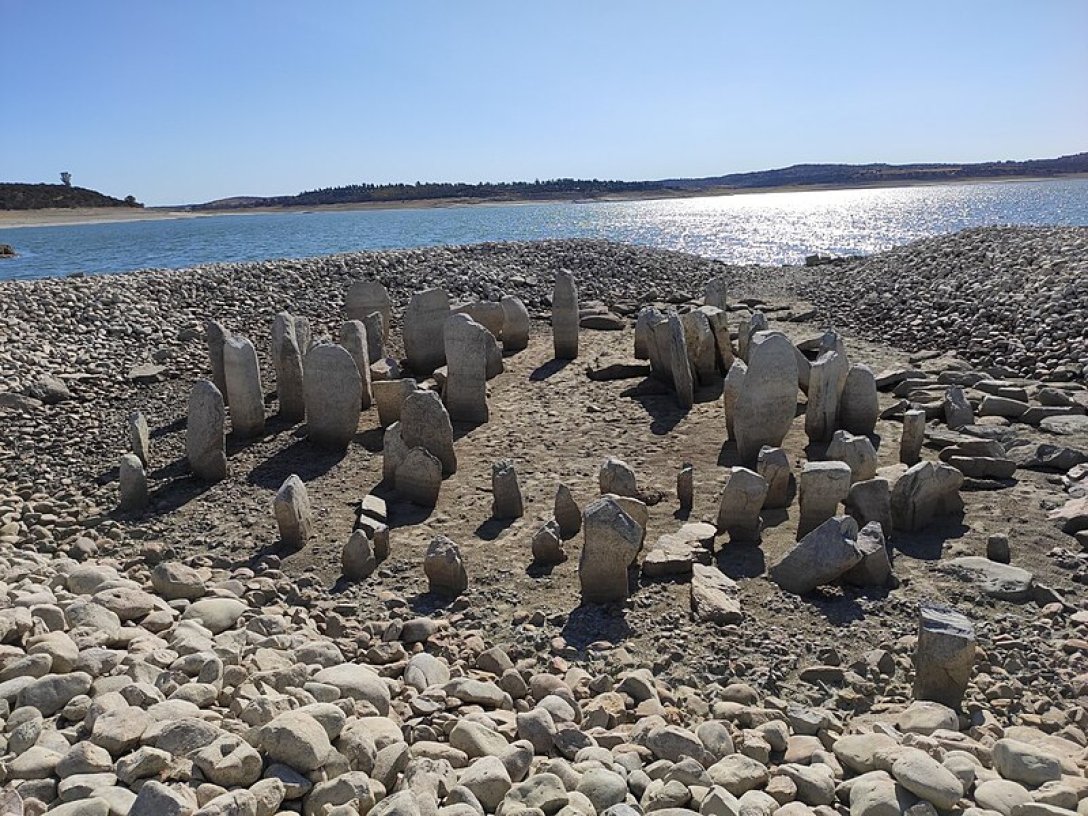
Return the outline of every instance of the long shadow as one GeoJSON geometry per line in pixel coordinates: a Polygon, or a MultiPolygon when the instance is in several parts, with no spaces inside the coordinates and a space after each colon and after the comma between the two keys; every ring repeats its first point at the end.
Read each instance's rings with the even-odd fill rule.
{"type": "Polygon", "coordinates": [[[278,452],[252,469],[247,477],[248,483],[271,489],[278,488],[286,478],[292,474],[297,474],[302,481],[307,482],[326,473],[344,458],[345,450],[325,450],[302,439],[298,439],[286,448],[278,452]]]}
{"type": "Polygon", "coordinates": [[[492,541],[496,539],[517,520],[515,519],[501,519],[489,518],[483,522],[475,529],[474,534],[479,538],[486,541],[492,541]]]}
{"type": "Polygon", "coordinates": [[[353,441],[361,446],[371,453],[381,453],[384,447],[384,437],[385,429],[381,427],[377,427],[363,431],[357,433],[353,441]]]}
{"type": "Polygon", "coordinates": [[[525,574],[531,578],[540,578],[550,576],[558,564],[552,563],[542,562],[534,560],[526,567],[525,574]]]}
{"type": "Polygon", "coordinates": [[[803,598],[832,625],[843,626],[862,620],[865,616],[864,611],[855,598],[847,594],[833,594],[834,589],[819,587],[803,598]]]}
{"type": "Polygon", "coordinates": [[[606,640],[614,644],[622,643],[632,635],[633,631],[626,619],[626,610],[619,604],[588,604],[577,607],[569,614],[560,633],[568,644],[581,652],[590,644],[600,640],[606,640]]]}
{"type": "MultiPolygon", "coordinates": [[[[416,505],[406,501],[383,497],[387,503],[387,518],[386,523],[390,530],[397,528],[416,525],[426,521],[432,514],[435,508],[416,505]]],[[[376,488],[373,493],[379,494],[376,488]]]]}
{"type": "Polygon", "coordinates": [[[700,404],[720,401],[722,394],[724,380],[719,378],[713,382],[698,387],[695,391],[694,400],[696,404],[700,404]]]}
{"type": "Polygon", "coordinates": [[[968,477],[965,478],[961,489],[965,491],[976,492],[991,492],[1005,489],[1016,486],[1019,482],[1015,478],[999,479],[991,479],[968,477]]]}
{"type": "Polygon", "coordinates": [[[149,473],[147,479],[152,480],[176,479],[184,476],[188,474],[189,470],[187,458],[182,457],[149,473]]]}
{"type": "Polygon", "coordinates": [[[434,593],[428,591],[417,594],[407,599],[408,606],[415,613],[422,616],[428,616],[437,611],[448,609],[460,601],[462,596],[452,596],[434,593]]]}
{"type": "Polygon", "coordinates": [[[187,428],[187,416],[183,414],[167,424],[158,427],[150,431],[149,436],[152,439],[160,438],[187,428]]]}
{"type": "MultiPolygon", "coordinates": [[[[670,390],[667,395],[659,396],[651,396],[639,395],[631,397],[639,403],[651,418],[650,431],[655,435],[666,435],[673,430],[680,421],[688,414],[689,410],[678,406],[670,390]]],[[[628,395],[633,389],[627,389],[621,394],[628,395]]]]}
{"type": "Polygon", "coordinates": [[[741,466],[742,462],[735,439],[727,439],[721,447],[717,459],[717,464],[722,467],[727,467],[741,466]]]}
{"type": "Polygon", "coordinates": [[[890,543],[894,550],[913,558],[936,561],[941,558],[944,543],[951,539],[961,538],[970,529],[962,523],[962,517],[945,520],[942,524],[930,526],[922,530],[910,532],[895,530],[890,543]]]}
{"type": "Polygon", "coordinates": [[[716,562],[719,569],[729,577],[733,579],[758,577],[764,574],[766,570],[766,562],[764,553],[759,546],[739,543],[735,544],[727,542],[721,548],[716,557],[716,562]]]}
{"type": "Polygon", "coordinates": [[[805,454],[806,459],[810,462],[825,461],[827,449],[830,444],[830,440],[826,441],[812,441],[803,449],[805,454]]]}
{"type": "Polygon", "coordinates": [[[529,381],[543,381],[558,373],[568,366],[573,361],[566,359],[553,359],[543,364],[530,373],[529,381]]]}
{"type": "Polygon", "coordinates": [[[193,477],[187,478],[173,478],[169,481],[161,485],[151,492],[150,498],[158,513],[162,514],[172,512],[198,497],[210,489],[211,485],[193,477]]]}
{"type": "Polygon", "coordinates": [[[761,513],[765,528],[774,528],[789,521],[790,516],[788,510],[788,504],[786,508],[765,508],[761,513]]]}
{"type": "Polygon", "coordinates": [[[456,422],[451,424],[453,425],[453,440],[457,441],[467,436],[477,429],[486,424],[481,422],[475,423],[456,422]]]}

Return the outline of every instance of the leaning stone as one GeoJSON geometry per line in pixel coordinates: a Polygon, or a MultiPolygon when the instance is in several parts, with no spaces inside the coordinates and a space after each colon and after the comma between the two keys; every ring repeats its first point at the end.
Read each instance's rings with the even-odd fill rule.
{"type": "Polygon", "coordinates": [[[699,309],[680,316],[690,368],[694,373],[699,384],[704,385],[712,383],[717,375],[717,362],[718,354],[714,334],[708,316],[699,309]]]}
{"type": "Polygon", "coordinates": [[[438,395],[433,391],[417,389],[407,395],[400,411],[399,427],[402,440],[408,448],[420,447],[428,451],[441,462],[443,475],[450,475],[457,471],[457,460],[454,448],[452,423],[446,409],[438,395]]]}
{"type": "MultiPolygon", "coordinates": [[[[347,321],[365,321],[370,314],[377,313],[381,315],[384,329],[387,333],[392,319],[392,305],[387,289],[379,281],[364,279],[355,282],[348,290],[345,300],[345,316],[347,321]]],[[[388,339],[387,334],[382,337],[383,342],[388,339]]]]}
{"type": "Polygon", "coordinates": [[[512,461],[507,458],[494,463],[492,467],[492,517],[496,519],[516,519],[524,515],[524,504],[516,470],[512,461]]]}
{"type": "Polygon", "coordinates": [[[722,399],[728,438],[732,440],[736,440],[735,425],[734,420],[737,402],[744,388],[744,383],[747,373],[747,364],[738,358],[731,366],[726,373],[723,383],[723,392],[722,399]]]}
{"type": "Polygon", "coordinates": [[[644,534],[643,529],[612,498],[599,498],[585,508],[583,526],[585,540],[579,565],[579,576],[583,603],[605,603],[624,600],[628,594],[627,566],[636,556],[644,534]]]}
{"type": "Polygon", "coordinates": [[[672,373],[672,382],[679,406],[684,409],[691,408],[694,402],[694,385],[685,336],[684,327],[678,315],[671,312],[668,318],[669,363],[672,373]]]}
{"type": "Polygon", "coordinates": [[[851,469],[851,481],[856,482],[875,478],[877,466],[877,453],[871,442],[867,436],[855,435],[843,430],[834,431],[831,442],[826,451],[826,457],[830,460],[844,461],[851,469]]]}
{"type": "Polygon", "coordinates": [[[447,379],[445,387],[445,402],[452,422],[485,423],[489,417],[487,398],[487,371],[488,349],[495,341],[487,329],[464,314],[454,314],[447,320],[444,333],[445,351],[447,362],[447,379]]]}
{"type": "Polygon", "coordinates": [[[868,436],[873,434],[879,414],[879,403],[874,373],[868,366],[861,364],[850,365],[841,396],[839,421],[842,427],[850,433],[868,436]]]}
{"type": "Polygon", "coordinates": [[[889,537],[893,528],[890,495],[890,484],[886,478],[876,478],[857,482],[852,485],[844,502],[845,511],[857,521],[861,528],[872,522],[879,523],[884,534],[889,537]]]}
{"type": "Polygon", "coordinates": [[[554,355],[557,360],[572,360],[577,358],[579,341],[578,335],[579,325],[579,313],[577,289],[571,272],[564,269],[557,272],[552,299],[552,326],[554,355]]]}
{"type": "Polygon", "coordinates": [[[770,568],[769,573],[772,580],[785,590],[797,594],[804,594],[822,585],[836,580],[862,560],[863,555],[857,544],[858,529],[855,521],[847,516],[838,516],[826,520],[806,535],[777,563],[770,568]]]}
{"type": "Polygon", "coordinates": [[[305,403],[303,383],[303,353],[299,344],[294,318],[286,312],[280,312],[274,317],[271,334],[271,350],[275,372],[280,415],[290,420],[302,420],[305,415],[305,403]]]}
{"type": "Polygon", "coordinates": [[[919,628],[914,657],[915,675],[913,693],[914,699],[935,701],[955,709],[959,707],[966,690],[975,659],[975,634],[973,626],[965,616],[950,609],[923,605],[919,612],[919,628]]]}
{"type": "Polygon", "coordinates": [[[542,564],[559,564],[567,559],[558,522],[553,518],[542,526],[533,537],[531,544],[533,558],[534,562],[542,564]]]}
{"type": "Polygon", "coordinates": [[[211,373],[211,380],[226,400],[227,390],[224,359],[224,347],[231,334],[220,322],[213,320],[207,320],[204,325],[206,342],[209,354],[211,373]]]}
{"type": "Polygon", "coordinates": [[[677,475],[677,495],[679,506],[682,511],[689,511],[693,508],[694,492],[694,469],[692,463],[684,463],[677,475]]]}
{"type": "Polygon", "coordinates": [[[395,477],[395,489],[405,500],[422,507],[434,507],[437,503],[442,481],[442,466],[438,459],[423,448],[417,447],[409,450],[400,463],[396,466],[395,477]]]}
{"type": "Polygon", "coordinates": [[[650,335],[653,323],[659,322],[660,313],[654,306],[646,306],[640,310],[636,319],[634,335],[634,357],[639,360],[650,360],[650,335]]]}
{"type": "Polygon", "coordinates": [[[298,475],[292,474],[283,483],[275,495],[273,505],[281,542],[289,548],[297,549],[305,545],[312,533],[312,513],[306,487],[298,475]]]}
{"type": "Polygon", "coordinates": [[[767,482],[758,474],[746,468],[733,466],[730,470],[728,480],[722,492],[716,526],[719,532],[728,532],[731,542],[758,542],[761,535],[763,521],[760,515],[768,490],[767,482]]]}
{"type": "Polygon", "coordinates": [[[530,320],[528,312],[524,304],[519,298],[512,296],[504,296],[501,301],[501,306],[504,314],[502,337],[503,350],[508,353],[520,351],[527,348],[529,342],[530,320]]]}
{"type": "Polygon", "coordinates": [[[565,540],[571,538],[580,532],[582,524],[582,512],[574,499],[570,489],[566,484],[560,483],[555,496],[553,515],[559,526],[561,537],[565,540]]]}
{"type": "Polygon", "coordinates": [[[409,394],[413,393],[418,387],[415,379],[410,378],[402,379],[376,380],[372,381],[373,396],[378,409],[379,423],[382,427],[387,428],[400,420],[403,405],[409,394]]]}
{"type": "Polygon", "coordinates": [[[947,425],[953,429],[957,429],[974,424],[974,410],[968,400],[962,387],[957,385],[948,387],[943,403],[944,417],[947,425]]]}
{"type": "Polygon", "coordinates": [[[692,576],[690,590],[692,613],[696,619],[721,624],[732,624],[741,622],[743,618],[737,584],[716,567],[695,563],[692,566],[692,576]]]}
{"type": "Polygon", "coordinates": [[[385,357],[385,342],[388,332],[388,328],[381,313],[377,312],[372,312],[361,321],[366,331],[366,345],[367,359],[375,362],[385,357]]]}
{"type": "Polygon", "coordinates": [[[831,438],[839,423],[839,408],[849,369],[849,363],[844,354],[832,349],[821,353],[810,369],[807,406],[805,420],[805,432],[811,442],[823,441],[831,438]]]}
{"type": "Polygon", "coordinates": [[[599,485],[601,494],[612,494],[634,498],[639,496],[637,485],[636,476],[632,468],[623,461],[614,457],[608,457],[602,464],[599,470],[599,485]]]}
{"type": "Polygon", "coordinates": [[[793,346],[785,335],[778,332],[759,332],[753,336],[749,350],[748,367],[739,396],[734,407],[734,424],[741,463],[752,464],[756,462],[759,450],[765,445],[779,447],[793,422],[796,409],[797,381],[797,368],[793,346]]]}
{"type": "Polygon", "coordinates": [[[790,457],[784,449],[767,446],[763,446],[760,450],[757,461],[757,473],[767,482],[767,493],[763,503],[763,508],[786,508],[789,504],[789,495],[792,472],[790,457]]]}
{"type": "Polygon", "coordinates": [[[446,362],[446,353],[444,333],[445,324],[451,313],[448,295],[442,288],[432,288],[413,295],[404,314],[402,332],[405,351],[409,367],[418,375],[428,375],[446,362]]]}
{"type": "Polygon", "coordinates": [[[225,451],[225,424],[226,412],[222,395],[213,383],[207,380],[198,380],[191,389],[188,405],[186,432],[186,453],[190,468],[197,478],[209,482],[217,482],[226,477],[227,463],[225,451]]]}
{"type": "Polygon", "coordinates": [[[891,494],[891,505],[893,524],[896,530],[912,531],[924,528],[938,518],[960,514],[964,506],[959,492],[963,482],[963,474],[955,468],[944,464],[936,465],[930,462],[920,462],[909,469],[896,482],[891,494]]]}
{"type": "Polygon", "coordinates": [[[653,310],[649,327],[648,352],[652,377],[672,387],[671,341],[668,321],[668,317],[663,313],[653,310]]]}
{"type": "Polygon", "coordinates": [[[731,334],[728,322],[728,313],[712,306],[705,305],[696,309],[706,315],[714,338],[717,367],[723,373],[728,372],[735,360],[731,339],[731,334]]]}
{"type": "Polygon", "coordinates": [[[355,581],[363,580],[373,573],[377,567],[377,559],[369,537],[364,530],[356,529],[343,548],[341,562],[343,576],[347,579],[355,581]]]}
{"type": "Polygon", "coordinates": [[[233,433],[240,437],[250,437],[262,434],[265,427],[265,421],[262,386],[256,352],[251,342],[244,337],[229,337],[224,344],[223,353],[227,392],[233,433]]]}
{"type": "Polygon", "coordinates": [[[900,444],[900,463],[912,466],[920,462],[921,452],[925,437],[925,430],[926,414],[924,410],[916,409],[906,410],[903,419],[902,434],[900,444]]]}
{"type": "Polygon", "coordinates": [[[149,462],[150,437],[147,420],[139,410],[129,413],[127,424],[130,451],[139,458],[142,464],[146,467],[149,462]]]}
{"type": "Polygon", "coordinates": [[[856,543],[863,559],[841,576],[844,582],[855,586],[872,587],[886,587],[891,581],[892,571],[884,534],[878,522],[869,522],[859,530],[856,543]]]}
{"type": "Polygon", "coordinates": [[[360,408],[365,411],[370,408],[372,403],[372,379],[370,365],[371,356],[368,347],[369,342],[367,328],[362,321],[352,320],[342,324],[339,336],[339,344],[346,349],[351,356],[360,375],[361,397],[360,408]]]}
{"type": "Polygon", "coordinates": [[[120,461],[118,482],[119,486],[119,497],[118,510],[122,512],[133,512],[145,509],[149,503],[149,497],[147,479],[143,464],[137,455],[129,453],[122,456],[120,461]]]}
{"type": "Polygon", "coordinates": [[[337,345],[323,344],[314,347],[305,357],[305,397],[308,435],[310,440],[320,446],[335,450],[344,450],[354,437],[358,429],[362,396],[362,382],[356,363],[346,349],[337,345]]]}
{"type": "Polygon", "coordinates": [[[851,483],[851,471],[849,466],[842,462],[806,462],[802,469],[799,482],[799,495],[800,515],[797,534],[799,540],[837,513],[839,503],[847,498],[851,483]]]}
{"type": "Polygon", "coordinates": [[[468,585],[468,578],[458,545],[449,538],[439,535],[433,539],[428,547],[424,561],[424,571],[427,578],[430,592],[438,595],[455,596],[465,591],[468,585]]]}

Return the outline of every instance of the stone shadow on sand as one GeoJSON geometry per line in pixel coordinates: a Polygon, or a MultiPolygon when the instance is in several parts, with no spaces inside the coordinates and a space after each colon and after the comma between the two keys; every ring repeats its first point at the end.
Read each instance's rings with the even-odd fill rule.
{"type": "Polygon", "coordinates": [[[719,569],[731,579],[753,578],[761,576],[766,572],[766,561],[764,553],[760,546],[752,544],[735,543],[725,542],[715,557],[715,561],[719,569]]]}
{"type": "Polygon", "coordinates": [[[717,459],[718,466],[727,468],[737,466],[742,466],[742,462],[740,458],[738,448],[735,439],[727,439],[721,446],[717,459]]]}
{"type": "Polygon", "coordinates": [[[188,420],[187,415],[182,414],[170,422],[150,430],[148,438],[153,439],[161,438],[186,429],[188,420]]]}
{"type": "Polygon", "coordinates": [[[304,483],[326,474],[346,456],[346,450],[326,450],[310,443],[305,439],[297,439],[286,448],[276,453],[252,469],[246,478],[247,483],[270,489],[278,489],[286,478],[296,473],[304,483]]]}
{"type": "Polygon", "coordinates": [[[688,414],[688,410],[678,406],[670,391],[664,395],[638,393],[638,386],[621,392],[621,396],[628,396],[640,404],[651,418],[650,430],[654,435],[663,436],[671,432],[682,419],[688,414]]]}
{"type": "MultiPolygon", "coordinates": [[[[208,491],[213,485],[191,476],[177,476],[158,486],[150,492],[150,501],[156,515],[166,514],[176,510],[208,491]]],[[[186,460],[182,459],[180,463],[187,471],[186,460]]]]}
{"type": "Polygon", "coordinates": [[[517,519],[511,518],[498,519],[494,518],[489,518],[480,524],[474,531],[475,536],[485,541],[492,541],[500,537],[502,533],[514,524],[517,519]]]}
{"type": "Polygon", "coordinates": [[[962,538],[970,529],[963,524],[961,515],[944,519],[938,524],[933,524],[921,530],[907,532],[894,529],[889,543],[890,547],[906,556],[923,560],[936,561],[941,559],[944,545],[948,540],[962,538]]]}
{"type": "Polygon", "coordinates": [[[561,634],[567,644],[580,652],[584,651],[589,644],[604,640],[616,645],[621,644],[634,634],[633,630],[626,620],[626,609],[621,604],[583,604],[570,612],[561,630],[561,634]]]}
{"type": "Polygon", "coordinates": [[[574,361],[567,359],[552,359],[533,370],[529,376],[529,381],[543,381],[558,373],[574,361]]]}
{"type": "Polygon", "coordinates": [[[384,448],[384,436],[386,428],[379,427],[371,428],[364,431],[358,431],[353,439],[353,443],[359,445],[371,453],[377,454],[382,452],[384,448]]]}

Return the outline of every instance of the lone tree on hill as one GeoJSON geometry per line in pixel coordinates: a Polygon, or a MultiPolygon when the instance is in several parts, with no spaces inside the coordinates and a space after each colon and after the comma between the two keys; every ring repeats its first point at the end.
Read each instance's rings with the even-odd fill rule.
{"type": "Polygon", "coordinates": [[[71,187],[71,173],[67,171],[61,171],[60,176],[62,183],[66,186],[71,187]]]}

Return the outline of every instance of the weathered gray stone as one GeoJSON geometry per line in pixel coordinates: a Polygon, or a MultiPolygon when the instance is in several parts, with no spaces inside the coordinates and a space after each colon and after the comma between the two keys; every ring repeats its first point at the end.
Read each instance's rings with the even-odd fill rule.
{"type": "Polygon", "coordinates": [[[749,361],[751,342],[757,332],[770,330],[766,317],[762,312],[757,311],[742,317],[738,330],[738,356],[747,362],[749,361]]]}
{"type": "Polygon", "coordinates": [[[701,386],[712,383],[717,376],[717,363],[718,353],[714,333],[707,315],[703,311],[695,310],[680,316],[690,370],[694,372],[696,379],[701,386]]]}
{"type": "Polygon", "coordinates": [[[445,400],[451,420],[456,422],[475,423],[485,423],[489,417],[486,389],[488,349],[496,342],[487,329],[464,314],[454,314],[445,323],[445,351],[448,369],[445,390],[445,400]]]}
{"type": "Polygon", "coordinates": [[[915,675],[913,693],[915,699],[939,702],[951,708],[958,708],[963,698],[975,660],[975,633],[971,622],[963,615],[950,609],[923,605],[919,612],[918,637],[914,657],[915,675]]]}
{"type": "Polygon", "coordinates": [[[825,441],[831,438],[839,423],[839,408],[849,369],[849,364],[846,355],[832,348],[822,352],[810,369],[808,392],[808,401],[805,419],[805,432],[811,442],[825,441]]]}
{"type": "Polygon", "coordinates": [[[790,495],[790,484],[792,477],[792,469],[790,457],[784,449],[767,446],[763,446],[759,452],[757,462],[757,472],[767,484],[767,493],[763,504],[763,508],[784,508],[789,505],[790,495]]]}
{"type": "Polygon", "coordinates": [[[967,398],[963,388],[954,384],[947,389],[943,404],[945,422],[950,428],[957,429],[974,424],[974,410],[967,398]]]}
{"type": "Polygon", "coordinates": [[[728,321],[728,313],[709,305],[704,305],[697,310],[706,315],[714,338],[718,369],[723,373],[728,372],[735,359],[731,338],[731,333],[728,321]]]}
{"type": "Polygon", "coordinates": [[[1063,771],[1060,759],[1042,748],[1019,740],[1004,738],[993,744],[993,767],[1003,778],[1031,786],[1038,786],[1061,779],[1063,771]]]}
{"type": "Polygon", "coordinates": [[[403,317],[403,342],[409,367],[418,375],[428,375],[446,362],[446,349],[444,331],[446,322],[450,315],[450,305],[447,293],[441,288],[432,288],[413,295],[403,317]]]}
{"type": "Polygon", "coordinates": [[[225,424],[226,412],[222,395],[213,383],[207,380],[198,380],[191,389],[188,405],[186,433],[186,453],[190,468],[196,477],[206,482],[217,482],[226,477],[227,465],[225,450],[225,424]]]}
{"type": "Polygon", "coordinates": [[[355,362],[349,352],[339,345],[321,344],[311,349],[305,358],[304,377],[308,438],[317,445],[334,450],[345,449],[354,437],[358,429],[362,396],[362,380],[355,362]]]}
{"type": "Polygon", "coordinates": [[[437,503],[442,481],[442,467],[439,460],[423,448],[418,447],[410,449],[396,466],[395,475],[395,489],[405,500],[423,507],[434,507],[437,503]]]}
{"type": "Polygon", "coordinates": [[[864,481],[875,478],[877,466],[877,453],[871,442],[867,436],[854,435],[844,430],[834,431],[831,442],[826,451],[826,459],[844,462],[850,467],[852,482],[864,481]]]}
{"type": "Polygon", "coordinates": [[[432,391],[416,389],[407,396],[400,411],[399,427],[402,440],[409,449],[419,447],[425,449],[441,462],[443,475],[450,475],[457,471],[457,460],[454,448],[452,423],[446,409],[438,395],[432,391]]]}
{"type": "Polygon", "coordinates": [[[690,590],[692,612],[695,618],[699,620],[723,624],[739,623],[743,618],[739,597],[739,590],[735,582],[721,572],[717,567],[693,563],[690,590]]]}
{"type": "Polygon", "coordinates": [[[503,350],[508,353],[520,351],[526,348],[529,344],[530,320],[528,312],[523,302],[515,296],[504,296],[501,301],[504,317],[502,337],[503,350]]]}
{"type": "Polygon", "coordinates": [[[856,482],[852,485],[844,502],[845,511],[857,521],[861,528],[872,522],[879,523],[884,534],[889,537],[893,528],[890,495],[890,483],[882,477],[856,482]]]}
{"type": "Polygon", "coordinates": [[[963,482],[963,474],[955,468],[944,464],[936,465],[930,462],[920,462],[907,470],[894,485],[891,495],[891,505],[893,525],[898,530],[911,531],[924,528],[938,518],[960,514],[963,510],[963,503],[959,492],[963,482]]]}
{"type": "Polygon", "coordinates": [[[677,495],[679,506],[682,511],[689,511],[693,508],[694,494],[694,468],[692,464],[688,463],[684,463],[680,469],[677,476],[677,495]]]}
{"type": "Polygon", "coordinates": [[[387,290],[379,281],[368,279],[362,279],[354,283],[348,290],[345,300],[345,317],[347,321],[365,321],[370,314],[377,313],[381,315],[384,332],[381,339],[382,343],[388,341],[388,332],[392,319],[392,304],[387,290]]]}
{"type": "Polygon", "coordinates": [[[706,305],[716,307],[724,312],[728,310],[728,284],[725,276],[718,276],[708,280],[705,285],[704,290],[704,302],[706,305]]]}
{"type": "Polygon", "coordinates": [[[465,591],[468,585],[468,578],[458,545],[449,538],[439,535],[433,539],[428,547],[424,561],[424,571],[427,578],[430,592],[441,595],[456,596],[465,591]]]}
{"type": "Polygon", "coordinates": [[[851,433],[868,436],[873,434],[880,413],[878,396],[874,373],[867,365],[855,364],[849,368],[840,400],[839,421],[843,429],[851,433]]]}
{"type": "Polygon", "coordinates": [[[368,330],[362,321],[350,320],[341,325],[339,336],[339,344],[347,350],[355,364],[360,376],[361,399],[360,406],[362,410],[368,410],[372,404],[372,379],[370,365],[371,359],[377,359],[370,357],[368,330]]]}
{"type": "Polygon", "coordinates": [[[984,595],[1013,602],[1023,602],[1031,599],[1035,585],[1034,574],[1021,568],[997,562],[981,556],[965,556],[953,559],[942,565],[943,569],[965,576],[973,582],[984,595]]]}
{"type": "Polygon", "coordinates": [[[579,576],[583,603],[604,603],[624,600],[628,594],[627,566],[637,555],[644,533],[643,529],[614,499],[603,497],[585,507],[583,526],[585,540],[579,565],[579,576]]]}
{"type": "Polygon", "coordinates": [[[650,360],[651,329],[654,324],[661,321],[662,314],[653,306],[645,306],[640,310],[636,319],[634,335],[634,357],[639,360],[650,360]]]}
{"type": "Polygon", "coordinates": [[[837,514],[839,504],[847,498],[851,483],[851,469],[846,463],[834,462],[807,462],[803,465],[799,481],[799,499],[800,515],[797,533],[798,540],[837,514]]]}
{"type": "Polygon", "coordinates": [[[276,384],[280,416],[297,422],[305,417],[305,402],[303,382],[303,355],[296,329],[295,318],[286,312],[280,312],[273,319],[271,334],[271,350],[273,365],[276,377],[276,384]]]}
{"type": "Polygon", "coordinates": [[[136,410],[129,414],[127,422],[128,435],[130,451],[137,456],[145,467],[149,464],[150,436],[148,424],[142,412],[136,410]]]}
{"type": "Polygon", "coordinates": [[[377,567],[378,561],[373,545],[365,530],[356,528],[343,548],[341,562],[343,576],[349,580],[363,580],[373,573],[377,567]]]}
{"type": "Polygon", "coordinates": [[[373,312],[364,317],[361,321],[366,331],[366,345],[367,359],[372,363],[385,358],[385,341],[388,335],[388,328],[383,317],[380,312],[373,312]]]}
{"type": "Polygon", "coordinates": [[[372,389],[375,403],[378,410],[379,422],[382,427],[388,428],[394,423],[399,422],[404,403],[409,394],[413,393],[418,387],[415,379],[411,378],[376,380],[372,381],[372,389]]]}
{"type": "Polygon", "coordinates": [[[732,440],[736,439],[734,420],[737,402],[743,390],[747,372],[747,364],[742,360],[736,359],[727,371],[723,383],[723,394],[722,398],[728,438],[732,440]]]}
{"type": "Polygon", "coordinates": [[[273,506],[282,544],[290,548],[299,548],[305,545],[312,533],[312,513],[305,485],[297,474],[292,474],[283,483],[274,497],[273,506]]]}
{"type": "Polygon", "coordinates": [[[119,491],[118,509],[122,512],[135,512],[145,509],[149,503],[148,483],[143,464],[135,454],[130,453],[122,456],[120,460],[118,481],[119,491]]]}
{"type": "Polygon", "coordinates": [[[552,299],[552,326],[554,355],[557,360],[572,360],[577,358],[579,342],[578,334],[579,326],[579,311],[577,290],[572,273],[564,269],[557,272],[552,299]]]}
{"type": "Polygon", "coordinates": [[[925,430],[926,414],[924,410],[918,409],[910,409],[905,412],[903,420],[899,459],[901,463],[910,466],[917,464],[921,457],[921,451],[925,437],[925,430]]]}
{"type": "Polygon", "coordinates": [[[228,337],[223,346],[224,368],[227,386],[227,401],[230,407],[232,432],[239,437],[251,437],[264,433],[265,423],[263,394],[256,352],[251,342],[243,337],[228,337]]]}
{"type": "Polygon", "coordinates": [[[846,583],[858,586],[885,587],[891,582],[892,570],[884,535],[879,522],[868,522],[858,533],[856,544],[862,556],[861,561],[843,574],[842,579],[846,583]]]}
{"type": "Polygon", "coordinates": [[[608,457],[602,464],[599,470],[599,486],[601,494],[612,494],[634,498],[638,498],[639,494],[636,477],[633,469],[626,462],[614,457],[608,457]]]}
{"type": "Polygon", "coordinates": [[[220,322],[208,319],[204,324],[206,344],[208,348],[211,372],[211,381],[227,400],[227,388],[224,359],[224,347],[226,340],[232,335],[220,322]]]}
{"type": "Polygon", "coordinates": [[[524,515],[524,504],[516,470],[512,461],[508,459],[504,459],[492,464],[492,517],[496,519],[516,519],[524,515]]]}
{"type": "Polygon", "coordinates": [[[410,450],[405,444],[401,435],[399,421],[390,425],[386,430],[383,436],[383,480],[395,484],[396,472],[410,450]]]}
{"type": "Polygon", "coordinates": [[[542,564],[557,564],[566,560],[567,556],[564,547],[559,523],[555,519],[551,519],[540,528],[534,536],[531,543],[532,554],[534,562],[542,564]]]}
{"type": "Polygon", "coordinates": [[[836,580],[862,560],[863,555],[857,544],[858,529],[855,521],[850,516],[836,516],[825,521],[806,535],[777,563],[769,569],[770,578],[786,591],[804,595],[819,586],[836,580]]]}
{"type": "Polygon", "coordinates": [[[557,488],[554,504],[553,515],[560,528],[561,537],[565,540],[577,535],[581,531],[582,521],[582,510],[575,501],[569,487],[561,482],[557,488]]]}
{"type": "Polygon", "coordinates": [[[796,409],[797,381],[797,369],[793,346],[785,335],[778,332],[758,332],[753,337],[749,348],[748,367],[739,396],[734,407],[734,427],[741,462],[747,464],[755,464],[760,449],[765,445],[776,447],[780,446],[793,421],[796,409]]]}
{"type": "Polygon", "coordinates": [[[673,388],[676,394],[677,401],[681,408],[690,408],[694,403],[694,383],[685,336],[684,326],[677,314],[671,312],[668,317],[668,361],[672,376],[673,388]]]}
{"type": "Polygon", "coordinates": [[[732,467],[729,472],[728,480],[722,492],[717,520],[717,528],[719,532],[728,532],[731,542],[756,542],[760,539],[763,521],[760,515],[768,490],[767,482],[757,473],[742,467],[732,467]]]}
{"type": "Polygon", "coordinates": [[[487,329],[496,340],[501,340],[503,336],[505,318],[505,314],[501,303],[490,301],[472,301],[456,306],[452,309],[452,314],[465,314],[487,329]]]}

